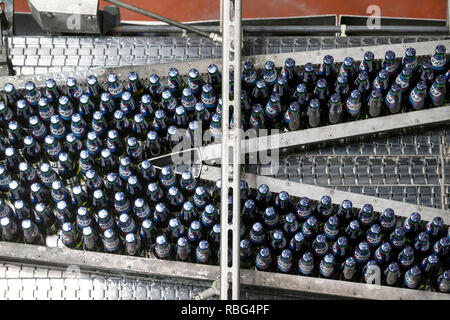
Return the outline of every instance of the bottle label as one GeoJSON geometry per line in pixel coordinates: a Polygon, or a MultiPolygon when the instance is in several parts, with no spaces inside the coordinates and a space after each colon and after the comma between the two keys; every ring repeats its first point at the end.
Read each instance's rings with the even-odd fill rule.
{"type": "Polygon", "coordinates": [[[334,229],[330,229],[330,228],[327,222],[324,227],[324,234],[331,238],[335,238],[339,232],[339,228],[335,227],[334,229]]]}
{"type": "Polygon", "coordinates": [[[321,256],[323,256],[328,250],[328,246],[326,245],[322,247],[317,246],[316,244],[313,249],[316,254],[316,255],[321,256]]]}
{"type": "Polygon", "coordinates": [[[38,139],[46,135],[46,127],[43,125],[42,125],[38,128],[33,127],[31,130],[30,130],[34,137],[38,139]]]}
{"type": "Polygon", "coordinates": [[[168,82],[168,86],[169,90],[173,93],[178,87],[178,85],[176,81],[170,81],[170,79],[168,82]]]}
{"type": "Polygon", "coordinates": [[[198,82],[196,81],[189,81],[188,86],[189,84],[189,87],[193,93],[198,93],[199,91],[200,85],[196,83],[198,82]]]}
{"type": "Polygon", "coordinates": [[[41,93],[38,91],[36,91],[31,94],[27,93],[26,92],[25,97],[29,104],[33,105],[37,104],[37,103],[41,97],[41,93]]]}
{"type": "Polygon", "coordinates": [[[110,94],[113,98],[119,98],[123,91],[123,86],[122,84],[118,82],[115,87],[108,86],[108,90],[110,94]]]}
{"type": "Polygon", "coordinates": [[[395,96],[391,94],[388,94],[386,97],[386,102],[389,108],[390,109],[391,109],[397,104],[397,100],[395,96]]]}
{"type": "Polygon", "coordinates": [[[202,224],[206,227],[208,227],[212,226],[215,222],[214,216],[208,216],[207,214],[203,214],[201,220],[202,224]]]}
{"type": "Polygon", "coordinates": [[[261,270],[265,270],[268,269],[269,265],[270,265],[270,261],[268,261],[261,259],[262,258],[258,255],[255,262],[256,267],[261,270]]]}
{"type": "Polygon", "coordinates": [[[255,244],[260,245],[258,244],[263,244],[265,240],[265,235],[264,233],[258,234],[251,233],[250,236],[251,241],[255,244]]]}
{"type": "MultiPolygon", "coordinates": [[[[182,102],[183,107],[187,110],[193,110],[195,108],[196,100],[194,99],[186,100],[188,99],[183,99],[182,102]]],[[[176,107],[176,101],[173,101],[171,104],[170,110],[174,110],[176,107]]]]}
{"type": "Polygon", "coordinates": [[[57,143],[54,147],[51,147],[47,148],[47,153],[53,158],[57,156],[61,151],[61,144],[57,143]]]}
{"type": "Polygon", "coordinates": [[[61,240],[65,246],[70,245],[73,241],[74,243],[74,238],[71,234],[70,236],[63,232],[62,235],[61,240]]]}
{"type": "Polygon", "coordinates": [[[442,91],[438,89],[433,85],[430,89],[430,96],[433,101],[436,102],[440,100],[442,95],[443,95],[442,91]]]}
{"type": "Polygon", "coordinates": [[[106,230],[112,228],[114,224],[114,220],[110,218],[111,219],[105,220],[100,220],[99,218],[98,223],[99,227],[103,230],[106,230]]]}
{"type": "Polygon", "coordinates": [[[109,140],[107,140],[107,147],[111,153],[115,153],[117,149],[116,144],[117,143],[112,142],[109,140]]]}
{"type": "Polygon", "coordinates": [[[266,116],[270,119],[274,119],[280,112],[279,108],[267,106],[265,109],[266,116]]]}
{"type": "Polygon", "coordinates": [[[122,213],[128,213],[130,209],[130,206],[128,201],[126,201],[122,204],[120,204],[114,203],[114,207],[117,212],[122,213]]]}
{"type": "Polygon", "coordinates": [[[64,137],[65,133],[65,128],[64,126],[60,126],[59,128],[52,127],[51,130],[52,135],[56,137],[56,138],[60,138],[64,137]]]}
{"type": "Polygon", "coordinates": [[[308,264],[304,264],[303,259],[300,264],[299,269],[300,270],[302,274],[307,275],[311,275],[314,267],[312,263],[308,264]]]}
{"type": "MultiPolygon", "coordinates": [[[[252,72],[250,75],[244,74],[243,77],[244,83],[248,84],[249,85],[254,85],[256,83],[256,79],[257,77],[256,72],[252,72]]],[[[288,79],[287,75],[286,74],[285,78],[288,79]]]]}
{"type": "Polygon", "coordinates": [[[70,89],[69,92],[72,98],[77,99],[81,98],[80,97],[83,93],[82,89],[79,87],[78,87],[74,89],[70,89]]]}
{"type": "Polygon", "coordinates": [[[92,221],[91,218],[85,218],[81,219],[77,218],[77,224],[80,229],[84,228],[85,227],[91,226],[92,225],[92,221]]]}
{"type": "Polygon", "coordinates": [[[389,254],[385,254],[381,252],[380,248],[378,248],[375,252],[375,259],[378,263],[388,261],[389,259],[389,254]]]}
{"type": "Polygon", "coordinates": [[[361,251],[360,250],[356,250],[354,256],[355,260],[359,263],[364,263],[368,258],[369,260],[370,253],[361,253],[361,251]]]}
{"type": "Polygon", "coordinates": [[[197,262],[202,263],[206,263],[209,257],[209,255],[208,251],[198,250],[196,252],[196,256],[197,262]]]}
{"type": "Polygon", "coordinates": [[[354,103],[350,98],[347,102],[346,107],[347,105],[347,110],[351,115],[355,116],[359,114],[360,112],[361,107],[361,103],[360,102],[354,103]]]}
{"type": "Polygon", "coordinates": [[[305,237],[306,238],[310,238],[313,234],[313,230],[307,227],[306,228],[306,224],[305,222],[303,229],[302,227],[302,232],[305,237]]]}
{"type": "Polygon", "coordinates": [[[136,226],[134,222],[131,219],[130,222],[125,225],[121,224],[120,226],[123,233],[130,233],[135,231],[136,230],[136,226]]]}
{"type": "Polygon", "coordinates": [[[151,86],[150,91],[155,95],[161,95],[163,91],[163,87],[160,83],[157,85],[151,86]]]}
{"type": "Polygon", "coordinates": [[[149,217],[151,213],[150,210],[151,209],[147,206],[142,207],[144,208],[140,208],[136,210],[135,211],[135,215],[141,220],[143,220],[149,217]]]}
{"type": "Polygon", "coordinates": [[[39,110],[39,114],[41,118],[41,119],[46,120],[44,119],[49,119],[54,113],[53,107],[49,106],[48,110],[44,111],[43,112],[40,108],[39,110]]]}
{"type": "Polygon", "coordinates": [[[418,66],[417,59],[412,60],[414,61],[406,62],[404,64],[405,66],[409,66],[412,70],[415,70],[417,67],[418,66]]]}
{"type": "Polygon", "coordinates": [[[71,131],[76,135],[74,136],[79,137],[83,135],[85,130],[85,127],[83,126],[71,126],[71,131]]]}
{"type": "Polygon", "coordinates": [[[285,272],[289,272],[292,266],[292,262],[286,261],[283,259],[278,259],[278,263],[277,266],[280,271],[285,272]]]}
{"type": "Polygon", "coordinates": [[[40,178],[43,184],[46,185],[50,185],[55,179],[54,175],[51,173],[48,174],[39,176],[41,177],[40,178]]]}
{"type": "Polygon", "coordinates": [[[176,184],[176,177],[173,175],[172,175],[168,177],[164,176],[161,176],[161,184],[166,187],[170,187],[176,184]]]}
{"type": "Polygon", "coordinates": [[[326,277],[330,277],[333,273],[334,269],[332,265],[325,265],[322,260],[322,262],[320,264],[320,274],[326,277]]]}
{"type": "Polygon", "coordinates": [[[383,63],[385,71],[387,71],[389,75],[394,74],[397,69],[397,65],[395,63],[391,64],[387,63],[383,63]]]}
{"type": "Polygon", "coordinates": [[[404,79],[399,75],[399,76],[396,81],[397,84],[401,87],[401,91],[404,92],[406,92],[408,90],[409,86],[409,81],[408,81],[404,79]]]}
{"type": "Polygon", "coordinates": [[[442,276],[439,280],[439,282],[438,287],[439,285],[439,291],[442,292],[446,293],[450,292],[450,285],[449,281],[446,281],[442,276]]]}
{"type": "Polygon", "coordinates": [[[4,186],[9,187],[9,183],[11,182],[11,176],[9,174],[5,174],[0,180],[0,186],[4,187],[6,187],[4,186]]]}
{"type": "Polygon", "coordinates": [[[104,126],[100,124],[92,123],[92,128],[96,133],[100,135],[102,134],[104,130],[104,126]]]}
{"type": "Polygon", "coordinates": [[[0,212],[0,218],[7,217],[9,212],[10,212],[10,207],[7,205],[5,203],[1,211],[0,212]]]}
{"type": "Polygon", "coordinates": [[[440,59],[441,58],[437,58],[434,54],[431,58],[431,63],[433,67],[433,69],[438,70],[443,70],[445,66],[446,62],[446,61],[445,57],[440,59]]]}
{"type": "Polygon", "coordinates": [[[116,238],[111,240],[111,239],[104,241],[104,246],[106,251],[115,251],[119,249],[119,244],[120,246],[119,239],[117,237],[116,238]]]}
{"type": "Polygon", "coordinates": [[[411,274],[410,272],[407,272],[404,277],[404,284],[409,288],[415,288],[417,285],[418,279],[414,278],[411,274]]]}
{"type": "Polygon", "coordinates": [[[155,254],[160,258],[165,258],[169,256],[170,252],[170,247],[167,245],[162,246],[160,245],[155,245],[155,254]]]}
{"type": "Polygon", "coordinates": [[[123,179],[128,179],[132,174],[131,170],[127,169],[124,169],[121,165],[119,168],[119,173],[120,177],[125,178],[123,179]]]}
{"type": "Polygon", "coordinates": [[[91,163],[89,161],[85,162],[81,162],[80,160],[80,169],[82,172],[86,172],[93,167],[91,163]]]}
{"type": "Polygon", "coordinates": [[[61,192],[55,193],[52,189],[51,196],[55,201],[55,202],[59,202],[60,201],[65,200],[66,196],[64,192],[61,192]]]}
{"type": "Polygon", "coordinates": [[[275,72],[268,74],[265,72],[263,75],[263,80],[270,85],[272,85],[276,82],[277,78],[277,73],[275,72]]]}
{"type": "Polygon", "coordinates": [[[216,102],[216,96],[206,97],[202,95],[201,97],[202,103],[206,106],[204,107],[210,108],[215,106],[216,102]]]}

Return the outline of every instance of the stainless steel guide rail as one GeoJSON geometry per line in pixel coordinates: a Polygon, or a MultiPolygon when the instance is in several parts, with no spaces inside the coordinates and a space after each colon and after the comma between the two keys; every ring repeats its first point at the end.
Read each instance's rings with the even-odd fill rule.
{"type": "MultiPolygon", "coordinates": [[[[14,243],[0,242],[0,261],[28,264],[70,268],[76,266],[82,271],[105,272],[122,275],[136,275],[145,277],[162,278],[172,277],[181,280],[193,281],[207,285],[215,281],[220,273],[220,268],[217,266],[194,264],[179,262],[83,251],[64,248],[54,248],[14,243]]],[[[254,289],[276,290],[300,296],[306,294],[329,298],[346,298],[404,300],[429,299],[450,300],[450,295],[441,293],[366,284],[285,274],[256,271],[243,269],[241,273],[240,282],[245,288],[254,289]]]]}
{"type": "MultiPolygon", "coordinates": [[[[172,66],[179,70],[180,75],[187,76],[190,69],[194,68],[198,69],[200,73],[206,74],[207,68],[210,64],[216,64],[221,70],[222,64],[222,59],[205,59],[196,61],[178,62],[141,66],[110,68],[96,67],[80,72],[66,72],[35,75],[23,75],[0,77],[0,89],[3,90],[4,83],[10,82],[14,84],[17,89],[23,89],[27,81],[31,81],[35,82],[37,88],[45,88],[45,82],[48,78],[52,78],[56,81],[57,85],[65,86],[67,78],[73,77],[80,83],[84,83],[87,77],[92,74],[97,76],[100,82],[106,83],[106,78],[109,73],[116,73],[120,81],[126,81],[128,74],[132,71],[136,71],[144,79],[151,74],[155,73],[161,76],[166,75],[168,71],[172,66]]],[[[397,56],[403,56],[406,49],[413,44],[407,43],[403,44],[398,44],[358,47],[312,51],[284,53],[269,55],[259,55],[242,57],[242,60],[250,60],[254,62],[256,68],[261,69],[267,60],[273,61],[278,68],[283,66],[286,58],[290,57],[294,59],[297,65],[303,65],[309,62],[316,64],[320,64],[324,56],[329,54],[334,56],[335,63],[342,63],[347,56],[353,57],[357,61],[362,59],[365,52],[370,50],[374,53],[375,59],[382,60],[387,49],[395,52],[397,56]]],[[[435,47],[440,43],[450,48],[450,40],[444,40],[440,41],[430,41],[413,43],[418,56],[430,56],[435,47]]]]}
{"type": "Polygon", "coordinates": [[[234,301],[240,298],[240,253],[239,246],[240,240],[239,236],[240,224],[240,182],[241,150],[241,136],[239,128],[241,127],[241,98],[230,100],[229,96],[230,84],[229,80],[231,71],[234,78],[233,97],[240,97],[241,85],[241,0],[223,0],[223,48],[222,97],[223,101],[222,124],[222,157],[221,176],[222,180],[221,197],[221,212],[228,212],[228,197],[229,189],[232,188],[232,220],[229,224],[227,214],[221,214],[220,265],[220,297],[223,301],[228,299],[228,283],[231,279],[231,297],[234,301]],[[230,129],[230,105],[233,109],[235,124],[234,128],[230,129]],[[228,260],[229,248],[231,249],[232,261],[230,267],[228,260]]]}
{"type": "MultiPolygon", "coordinates": [[[[434,217],[441,216],[444,220],[445,224],[450,224],[450,213],[449,211],[397,201],[380,198],[322,187],[294,182],[265,176],[247,173],[242,173],[241,177],[248,182],[250,188],[256,189],[260,184],[267,184],[272,192],[278,193],[282,191],[288,192],[291,196],[300,197],[307,197],[318,202],[323,195],[329,195],[335,204],[339,204],[345,199],[351,200],[355,208],[360,208],[365,204],[371,204],[376,212],[382,212],[387,208],[392,208],[397,216],[403,217],[407,217],[413,212],[420,212],[423,221],[431,221],[434,217]]],[[[200,174],[200,180],[217,181],[220,177],[220,168],[206,165],[203,165],[200,174]]]]}
{"type": "MultiPolygon", "coordinates": [[[[435,124],[443,122],[450,121],[450,106],[447,105],[442,107],[404,113],[344,123],[333,125],[294,131],[283,133],[251,138],[242,143],[241,148],[241,153],[254,153],[269,150],[318,143],[340,139],[350,138],[359,136],[368,135],[420,126],[435,124]]],[[[199,148],[203,161],[207,161],[217,160],[221,158],[220,144],[213,144],[199,148]]]]}

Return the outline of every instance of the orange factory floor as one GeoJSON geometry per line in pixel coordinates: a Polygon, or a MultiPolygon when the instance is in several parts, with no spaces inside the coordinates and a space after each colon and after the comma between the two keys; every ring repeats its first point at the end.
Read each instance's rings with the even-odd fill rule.
{"type": "MultiPolygon", "coordinates": [[[[399,0],[395,1],[389,0],[242,0],[242,18],[269,18],[332,14],[343,15],[368,15],[367,8],[372,5],[378,5],[381,10],[381,16],[386,17],[421,18],[446,20],[446,0],[428,0],[424,1],[410,0],[399,0]]],[[[186,1],[174,0],[125,0],[123,1],[164,16],[180,21],[192,21],[219,20],[219,0],[190,0],[186,1]]],[[[121,20],[145,21],[150,19],[121,8],[121,20]]],[[[15,12],[29,12],[28,4],[26,0],[15,0],[15,12]]],[[[102,0],[100,0],[100,9],[109,4],[102,0]]],[[[58,2],[67,0],[54,0],[58,2]]]]}

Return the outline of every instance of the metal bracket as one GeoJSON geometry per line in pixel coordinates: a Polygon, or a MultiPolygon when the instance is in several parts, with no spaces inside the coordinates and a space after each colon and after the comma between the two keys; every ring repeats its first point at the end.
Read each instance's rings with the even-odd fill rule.
{"type": "Polygon", "coordinates": [[[212,297],[220,295],[221,287],[220,275],[217,280],[216,280],[212,283],[211,287],[201,292],[194,296],[194,300],[205,300],[212,297]]]}

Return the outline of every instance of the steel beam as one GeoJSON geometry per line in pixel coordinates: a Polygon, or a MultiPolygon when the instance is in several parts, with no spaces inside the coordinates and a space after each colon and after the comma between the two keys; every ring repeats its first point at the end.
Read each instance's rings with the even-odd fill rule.
{"type": "MultiPolygon", "coordinates": [[[[241,147],[241,153],[253,153],[267,150],[314,144],[341,139],[349,138],[398,130],[421,126],[430,125],[450,121],[450,106],[444,106],[442,107],[429,109],[363,120],[302,130],[292,131],[290,132],[248,139],[241,147]]],[[[214,144],[199,148],[203,161],[209,161],[221,159],[221,155],[220,144],[214,144]]]]}
{"type": "MultiPolygon", "coordinates": [[[[304,184],[281,179],[247,173],[242,173],[242,179],[246,180],[250,188],[255,189],[262,184],[267,184],[272,192],[278,193],[282,191],[288,192],[291,196],[300,197],[304,196],[317,201],[324,195],[330,195],[334,204],[340,204],[344,200],[351,200],[354,208],[360,208],[365,204],[371,204],[376,212],[382,212],[387,208],[392,208],[398,216],[407,218],[413,212],[420,212],[423,221],[431,221],[434,217],[441,216],[444,220],[445,224],[450,225],[450,211],[412,204],[370,196],[317,186],[304,184]]],[[[220,168],[211,166],[204,165],[200,174],[200,178],[209,181],[216,181],[221,177],[220,168]]]]}
{"type": "Polygon", "coordinates": [[[221,192],[221,249],[220,253],[221,281],[221,289],[220,298],[224,300],[228,299],[228,283],[231,279],[231,298],[237,301],[240,297],[240,252],[239,248],[240,220],[240,178],[241,153],[236,151],[241,149],[241,136],[239,128],[241,127],[241,98],[230,99],[230,73],[233,74],[234,79],[233,97],[240,97],[241,87],[241,0],[223,0],[223,10],[222,14],[223,24],[223,46],[222,97],[223,104],[222,121],[222,136],[221,147],[223,158],[221,170],[222,185],[221,192]],[[232,221],[228,222],[228,195],[230,187],[232,191],[232,221]],[[230,128],[230,107],[233,107],[234,119],[234,127],[230,128]],[[231,266],[228,265],[228,248],[231,248],[232,260],[231,266]]]}
{"type": "MultiPolygon", "coordinates": [[[[176,278],[180,280],[192,281],[209,284],[216,280],[220,272],[220,268],[216,266],[195,264],[171,261],[92,252],[62,248],[51,248],[47,247],[14,243],[0,242],[0,261],[37,265],[71,268],[77,267],[82,271],[104,272],[123,275],[162,278],[176,278]]],[[[336,298],[349,298],[395,300],[416,300],[420,299],[449,300],[450,295],[441,293],[373,285],[361,283],[331,280],[295,275],[290,275],[249,270],[241,270],[241,284],[247,288],[266,291],[271,290],[283,291],[292,295],[311,295],[336,298]]]]}

